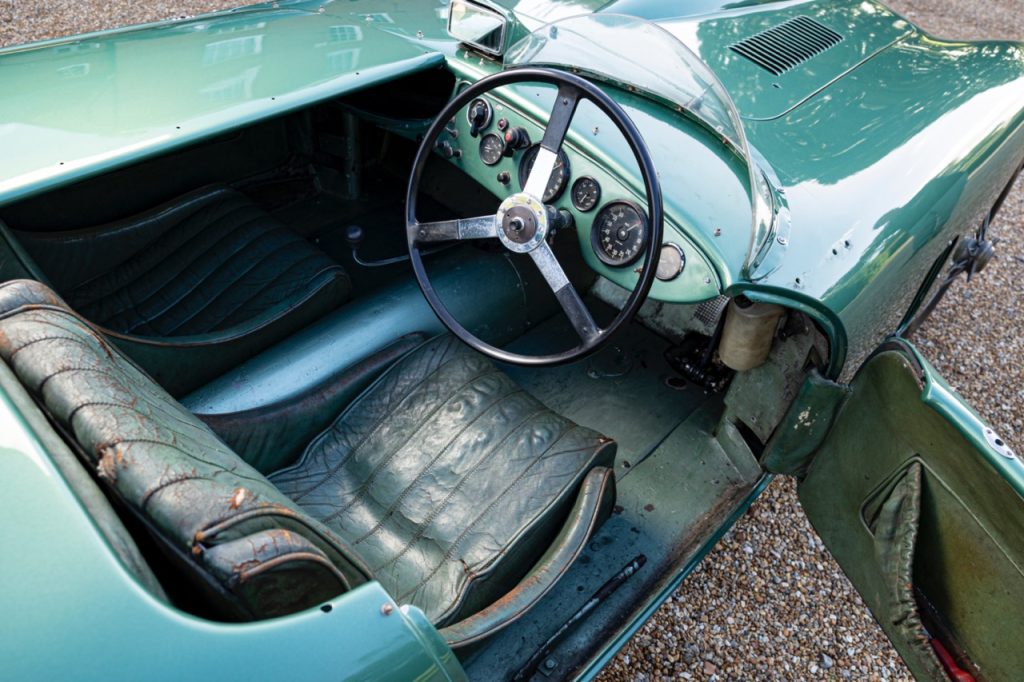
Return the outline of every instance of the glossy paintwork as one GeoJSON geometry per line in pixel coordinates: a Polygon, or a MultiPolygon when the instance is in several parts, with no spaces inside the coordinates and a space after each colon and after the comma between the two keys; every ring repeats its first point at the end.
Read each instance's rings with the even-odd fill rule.
{"type": "MultiPolygon", "coordinates": [[[[877,3],[818,3],[803,1],[751,5],[687,19],[669,19],[662,23],[715,68],[745,120],[747,136],[786,203],[785,242],[773,242],[761,266],[747,273],[731,254],[735,239],[726,220],[727,239],[712,238],[724,216],[691,220],[674,205],[665,212],[680,221],[716,268],[725,289],[802,307],[813,315],[829,336],[832,349],[830,375],[852,370],[905,316],[922,281],[951,239],[972,230],[1024,155],[1024,51],[1019,43],[945,43],[922,33],[877,3]],[[810,15],[845,33],[845,42],[777,79],[765,70],[760,76],[727,48],[738,39],[740,24],[752,32],[797,15],[810,15]],[[897,42],[855,67],[858,58],[898,37],[897,42]],[[784,115],[764,118],[764,111],[787,111],[784,115]],[[852,56],[842,52],[857,43],[852,56]],[[869,36],[853,39],[863,28],[869,36]]],[[[661,143],[671,149],[678,131],[654,132],[638,122],[656,156],[661,143]]],[[[458,54],[448,62],[460,70],[484,72],[491,66],[458,54]]],[[[594,155],[599,162],[611,165],[624,163],[614,146],[606,143],[594,155]]],[[[665,17],[665,6],[641,2],[637,6],[652,19],[665,17]]],[[[677,186],[692,188],[703,197],[701,179],[688,176],[677,186]]],[[[678,172],[679,160],[655,159],[658,166],[678,172]]],[[[561,17],[563,10],[552,9],[547,18],[561,17]]],[[[731,206],[720,195],[717,206],[731,206]]],[[[616,2],[600,11],[616,11],[616,2]]]]}
{"type": "MultiPolygon", "coordinates": [[[[921,280],[952,237],[969,232],[1024,155],[1024,53],[1017,43],[945,43],[919,32],[873,2],[694,2],[681,9],[668,0],[503,0],[516,12],[522,31],[557,18],[599,9],[661,19],[716,69],[747,122],[747,135],[783,191],[792,218],[786,244],[775,242],[761,270],[742,271],[748,226],[738,218],[744,201],[735,159],[711,145],[695,124],[644,100],[614,90],[646,135],[661,172],[673,221],[700,250],[723,288],[805,310],[830,334],[833,377],[878,344],[903,318],[921,280]],[[847,34],[846,45],[779,79],[756,71],[727,50],[743,30],[755,31],[792,16],[809,13],[847,34]]],[[[15,95],[0,102],[0,142],[5,151],[0,202],[60,184],[444,60],[460,75],[473,80],[499,67],[454,46],[444,35],[444,3],[361,0],[354,2],[295,2],[124,32],[111,32],[0,52],[0,82],[15,95]],[[361,29],[359,62],[329,43],[334,25],[361,29]],[[210,47],[235,38],[252,38],[229,47],[210,47]]],[[[227,626],[194,619],[152,600],[118,564],[6,399],[0,405],[0,468],[13,493],[0,500],[7,519],[33,519],[31,524],[7,524],[24,561],[0,563],[3,583],[20,585],[4,608],[26,616],[1,627],[53,632],[59,622],[82,638],[64,643],[64,657],[50,657],[52,641],[27,645],[11,631],[0,631],[0,659],[13,662],[15,677],[25,677],[40,660],[53,666],[53,676],[125,675],[155,661],[170,679],[179,677],[182,651],[196,652],[205,674],[238,677],[241,660],[260,665],[254,674],[331,675],[363,665],[376,677],[458,670],[457,663],[416,615],[379,617],[386,595],[374,584],[336,600],[332,613],[313,612],[264,623],[227,626]],[[97,657],[113,640],[124,655],[115,660],[97,657]],[[164,642],[182,643],[170,661],[164,642]],[[123,624],[111,636],[107,622],[123,624]]],[[[950,419],[1019,491],[1024,491],[1021,463],[989,453],[981,421],[929,370],[923,400],[950,419]]],[[[599,138],[589,147],[577,137],[572,141],[635,191],[623,146],[599,138]]],[[[641,624],[639,619],[623,626],[611,646],[587,670],[592,675],[641,624]]],[[[668,595],[668,590],[651,598],[647,615],[668,595]]]]}
{"type": "MultiPolygon", "coordinates": [[[[786,246],[773,243],[761,271],[743,272],[746,225],[722,212],[742,205],[735,185],[728,179],[733,163],[705,144],[700,131],[644,100],[629,109],[651,145],[662,174],[679,173],[665,185],[687,189],[669,192],[668,215],[704,253],[723,288],[732,291],[755,289],[807,302],[830,337],[834,375],[846,364],[842,349],[850,347],[858,358],[896,327],[888,318],[903,318],[921,279],[950,237],[966,232],[1014,165],[1021,119],[1024,64],[1018,44],[942,43],[912,29],[878,4],[800,2],[742,3],[717,12],[713,2],[665,21],[666,28],[687,39],[726,84],[747,125],[748,137],[784,190],[792,221],[786,246]],[[754,32],[770,24],[777,10],[780,18],[809,13],[849,35],[864,32],[780,78],[750,70],[751,64],[729,57],[739,24],[754,32]],[[767,111],[779,111],[823,83],[827,84],[786,114],[770,120],[754,120],[767,111]],[[853,63],[901,32],[910,32],[900,41],[847,73],[853,63]],[[956,154],[938,158],[951,136],[958,141],[956,154]],[[960,73],[963,82],[954,87],[948,72],[960,73]]],[[[373,58],[382,79],[444,58],[463,77],[477,78],[498,67],[444,40],[444,7],[372,0],[345,3],[284,2],[280,9],[245,10],[217,21],[248,22],[255,17],[269,19],[260,31],[275,30],[256,59],[269,70],[273,60],[276,87],[291,93],[284,105],[273,94],[215,110],[194,108],[196,129],[177,131],[169,116],[153,127],[162,110],[140,97],[118,109],[118,129],[99,142],[82,127],[90,118],[77,109],[49,107],[62,122],[41,132],[55,136],[34,152],[47,158],[19,156],[21,174],[6,181],[10,197],[91,173],[352,87],[371,72],[363,70],[321,82],[327,48],[307,40],[336,26],[357,27],[380,48],[373,58]]],[[[100,34],[93,38],[11,50],[0,56],[0,66],[25,61],[11,78],[55,82],[47,63],[63,50],[124,45],[168,55],[171,45],[192,45],[197,55],[212,41],[213,20],[193,20],[140,31],[100,34]]],[[[529,1],[513,5],[523,25],[596,8],[594,3],[529,1]]],[[[601,138],[591,158],[636,180],[623,145],[601,138]]],[[[658,2],[601,3],[601,11],[628,11],[657,20],[680,13],[658,2]]],[[[183,82],[175,96],[198,106],[200,89],[220,81],[214,75],[174,72],[183,82]]],[[[45,107],[32,97],[19,105],[22,120],[45,107]]],[[[124,82],[144,91],[147,83],[127,66],[124,82]]],[[[105,104],[97,102],[91,118],[103,118],[105,104]]],[[[151,71],[161,64],[136,56],[151,71]]],[[[628,285],[628,275],[612,278],[628,285]]]]}
{"type": "Polygon", "coordinates": [[[0,81],[6,94],[0,102],[0,144],[5,162],[0,170],[0,203],[168,150],[249,123],[442,62],[439,54],[350,14],[341,16],[297,8],[240,11],[123,32],[110,32],[0,51],[0,81]]]}
{"type": "Polygon", "coordinates": [[[740,14],[730,12],[721,18],[664,20],[660,25],[705,59],[707,63],[722,80],[727,90],[742,101],[741,116],[748,120],[770,119],[785,113],[828,84],[913,31],[908,23],[880,4],[874,3],[797,2],[781,7],[768,4],[740,14]],[[799,16],[809,17],[843,36],[841,42],[777,78],[730,49],[721,48],[799,16]]]}
{"type": "Polygon", "coordinates": [[[330,611],[315,609],[286,618],[243,624],[218,623],[199,619],[165,605],[140,586],[119,562],[7,396],[0,393],[0,474],[8,488],[0,500],[0,509],[5,519],[4,540],[18,559],[0,561],[4,617],[0,623],[0,654],[6,679],[65,679],[88,680],[136,679],[143,669],[147,680],[179,680],[186,669],[211,679],[338,679],[339,674],[377,679],[462,679],[458,662],[418,608],[400,609],[377,583],[369,583],[330,602],[330,611]],[[385,603],[395,609],[386,617],[380,609],[385,603]]]}
{"type": "Polygon", "coordinates": [[[853,358],[861,358],[898,326],[929,269],[953,238],[973,230],[1024,155],[1024,49],[1011,43],[966,44],[938,42],[922,35],[889,49],[780,120],[750,124],[747,131],[753,145],[770,159],[783,187],[792,217],[788,247],[773,246],[781,255],[774,271],[753,272],[757,287],[784,289],[820,302],[839,317],[853,358]]]}

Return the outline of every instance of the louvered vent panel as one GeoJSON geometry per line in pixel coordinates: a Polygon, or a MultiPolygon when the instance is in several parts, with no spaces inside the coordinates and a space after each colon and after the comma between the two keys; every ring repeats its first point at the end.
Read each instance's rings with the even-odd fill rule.
{"type": "Polygon", "coordinates": [[[729,48],[777,76],[786,72],[840,43],[844,39],[839,33],[806,16],[799,16],[734,44],[729,48]]]}

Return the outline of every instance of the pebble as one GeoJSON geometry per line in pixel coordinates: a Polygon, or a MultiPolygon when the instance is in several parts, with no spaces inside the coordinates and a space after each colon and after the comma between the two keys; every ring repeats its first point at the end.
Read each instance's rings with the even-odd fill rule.
{"type": "MultiPolygon", "coordinates": [[[[778,477],[736,526],[601,674],[602,682],[661,679],[806,679],[808,674],[822,678],[908,680],[911,676],[809,524],[796,501],[794,481],[778,477]]],[[[914,343],[955,389],[969,401],[1018,452],[1024,452],[1024,337],[1019,322],[1024,316],[1020,282],[1024,274],[1024,179],[1016,185],[990,230],[999,240],[996,259],[967,286],[957,283],[914,339],[914,343]]],[[[0,4],[0,46],[228,8],[241,4],[240,0],[49,0],[0,4]]],[[[1017,0],[891,0],[892,8],[938,36],[1024,40],[1024,15],[1017,0]]]]}

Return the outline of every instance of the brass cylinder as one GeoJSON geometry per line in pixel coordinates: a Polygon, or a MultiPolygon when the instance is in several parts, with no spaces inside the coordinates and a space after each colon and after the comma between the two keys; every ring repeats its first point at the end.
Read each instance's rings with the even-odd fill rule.
{"type": "Polygon", "coordinates": [[[784,312],[782,307],[774,304],[754,303],[745,297],[741,296],[731,300],[726,312],[726,317],[718,351],[722,363],[737,371],[749,370],[764,364],[771,349],[779,321],[784,312]]]}

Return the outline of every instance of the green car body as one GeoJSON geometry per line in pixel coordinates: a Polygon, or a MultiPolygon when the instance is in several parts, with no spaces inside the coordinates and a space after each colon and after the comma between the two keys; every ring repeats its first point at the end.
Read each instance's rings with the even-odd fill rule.
{"type": "MultiPolygon", "coordinates": [[[[591,13],[618,13],[654,22],[689,46],[721,81],[739,112],[747,143],[764,162],[780,218],[758,258],[752,259],[747,162],[714,131],[648,97],[607,86],[630,116],[660,136],[646,139],[665,191],[666,229],[688,252],[682,277],[655,284],[650,296],[665,303],[696,304],[722,294],[799,310],[820,329],[829,347],[827,368],[804,381],[767,448],[762,471],[679,566],[622,619],[607,623],[599,651],[588,651],[572,675],[591,678],[671,593],[777,472],[802,476],[801,499],[825,539],[916,674],[926,678],[937,670],[900,636],[882,575],[862,566],[867,541],[851,529],[869,523],[872,498],[905,484],[889,475],[909,447],[984,528],[990,560],[972,564],[955,544],[969,521],[940,503],[930,512],[949,528],[923,550],[944,567],[965,565],[943,589],[965,595],[934,606],[953,620],[965,649],[1005,663],[988,671],[994,680],[1020,669],[1021,653],[1001,648],[1019,629],[1001,630],[1012,609],[986,620],[974,605],[994,608],[1024,594],[1018,561],[1024,554],[1024,463],[994,443],[991,431],[899,334],[911,324],[952,259],[957,242],[972,234],[1024,162],[1024,43],[948,42],[928,35],[875,1],[695,1],[682,10],[668,0],[494,0],[487,4],[509,20],[508,46],[553,21],[591,13]],[[730,49],[737,41],[803,15],[843,33],[843,43],[776,78],[730,49]],[[854,434],[875,429],[894,445],[866,455],[854,434]],[[972,458],[962,485],[951,483],[957,459],[972,458]],[[928,452],[929,435],[941,428],[949,446],[928,452]],[[994,566],[1002,573],[976,586],[979,571],[994,566]],[[851,464],[871,460],[869,476],[851,464]]],[[[440,67],[469,83],[504,69],[501,60],[483,56],[448,36],[446,3],[375,0],[313,2],[295,0],[0,50],[0,150],[0,208],[328,100],[440,67]],[[240,56],[219,42],[238,35],[252,36],[240,56]],[[348,43],[326,38],[339,26],[360,30],[348,43]]],[[[93,503],[74,485],[7,366],[0,365],[0,469],[6,557],[0,562],[5,620],[0,629],[0,662],[11,679],[260,678],[463,679],[461,662],[418,608],[399,605],[375,582],[340,596],[322,608],[262,622],[227,624],[190,615],[152,597],[111,550],[93,503]]],[[[587,165],[576,170],[642,198],[628,149],[598,136],[596,125],[585,119],[570,143],[587,154],[587,165]]],[[[615,269],[600,262],[589,248],[589,215],[578,218],[586,265],[615,284],[629,288],[639,279],[633,268],[615,269]]],[[[498,196],[505,190],[475,154],[451,161],[498,196]]],[[[383,120],[379,122],[412,140],[430,121],[383,120]]],[[[507,103],[530,112],[529,90],[510,91],[507,103]]]]}

